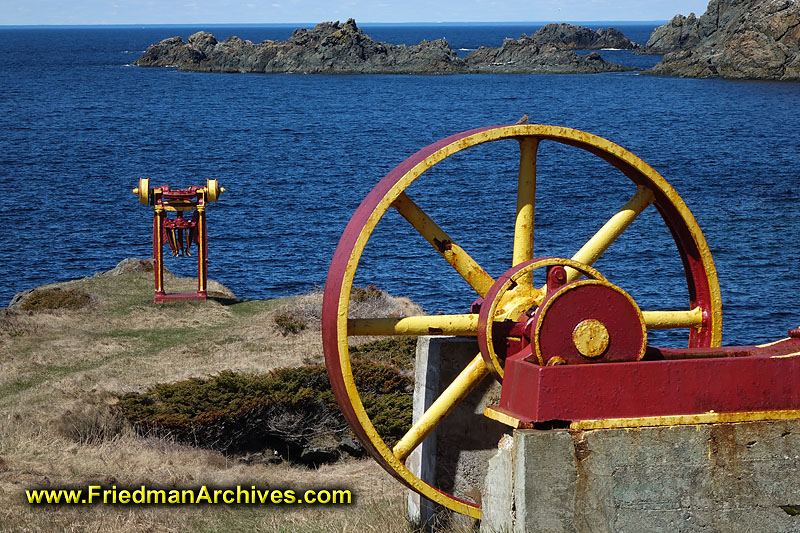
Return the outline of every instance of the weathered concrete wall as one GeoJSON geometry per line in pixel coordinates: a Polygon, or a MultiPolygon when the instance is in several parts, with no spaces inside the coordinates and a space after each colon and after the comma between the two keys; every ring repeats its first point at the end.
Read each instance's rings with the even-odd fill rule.
{"type": "Polygon", "coordinates": [[[484,518],[480,531],[592,532],[695,531],[791,532],[800,530],[800,420],[582,431],[556,430],[547,431],[519,430],[514,432],[513,443],[502,446],[491,460],[484,490],[484,518]]]}
{"type": "MultiPolygon", "coordinates": [[[[488,376],[447,417],[437,428],[409,457],[407,465],[421,479],[444,491],[479,504],[489,459],[496,453],[498,442],[503,435],[509,432],[507,428],[483,416],[484,406],[499,402],[500,384],[488,376]]],[[[418,419],[430,405],[479,352],[477,341],[473,338],[455,337],[420,337],[418,341],[415,371],[414,422],[418,419]]],[[[409,492],[409,518],[416,524],[430,524],[436,509],[430,502],[416,493],[409,492]]]]}

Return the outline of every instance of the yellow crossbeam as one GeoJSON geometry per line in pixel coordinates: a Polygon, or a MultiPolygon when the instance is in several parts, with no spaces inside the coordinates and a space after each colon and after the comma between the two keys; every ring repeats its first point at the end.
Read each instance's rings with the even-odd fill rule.
{"type": "Polygon", "coordinates": [[[648,329],[669,329],[688,328],[693,327],[698,328],[702,326],[703,319],[701,307],[697,307],[687,311],[642,311],[645,324],[648,329]]]}
{"type": "Polygon", "coordinates": [[[478,314],[462,314],[458,315],[444,315],[416,316],[399,318],[348,319],[348,334],[353,336],[362,335],[387,336],[396,335],[449,335],[476,336],[478,327],[478,314]]]}
{"type": "Polygon", "coordinates": [[[493,278],[473,259],[459,246],[420,208],[404,193],[403,191],[392,205],[443,257],[467,282],[481,297],[486,295],[494,282],[493,278]]]}
{"type": "MultiPolygon", "coordinates": [[[[644,210],[648,206],[654,201],[654,196],[651,190],[643,186],[639,186],[635,195],[590,238],[571,259],[591,266],[644,210]]],[[[567,282],[576,281],[582,274],[577,270],[567,267],[567,282]]]]}
{"type": "Polygon", "coordinates": [[[402,464],[410,454],[441,422],[480,382],[490,372],[484,362],[482,357],[479,353],[430,406],[422,416],[393,448],[392,453],[402,464]]]}

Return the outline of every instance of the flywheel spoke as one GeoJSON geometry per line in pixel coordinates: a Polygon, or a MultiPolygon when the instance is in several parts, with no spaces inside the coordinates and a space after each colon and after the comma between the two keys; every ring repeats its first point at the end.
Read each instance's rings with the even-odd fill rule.
{"type": "MultiPolygon", "coordinates": [[[[643,186],[639,186],[634,196],[591,237],[571,259],[591,266],[644,210],[648,206],[654,202],[654,195],[651,190],[643,186]]],[[[567,281],[571,282],[579,278],[582,274],[574,269],[567,267],[567,281]]]]}
{"type": "Polygon", "coordinates": [[[512,266],[533,259],[534,233],[535,196],[536,188],[536,156],[539,140],[533,137],[526,137],[520,140],[520,159],[518,179],[517,199],[512,266]]]}
{"type": "Polygon", "coordinates": [[[642,311],[645,324],[648,329],[668,329],[691,328],[689,327],[700,328],[703,324],[703,315],[701,307],[695,307],[694,309],[686,311],[642,311]]]}
{"type": "Polygon", "coordinates": [[[493,278],[465,251],[459,246],[418,206],[403,192],[397,198],[392,205],[443,257],[468,283],[481,297],[485,296],[494,282],[493,278]]]}
{"type": "Polygon", "coordinates": [[[392,451],[394,455],[400,462],[404,462],[409,455],[473,389],[488,375],[489,371],[480,353],[479,353],[430,406],[420,418],[395,446],[392,451]]]}
{"type": "Polygon", "coordinates": [[[361,335],[389,336],[394,335],[410,335],[414,336],[431,335],[476,336],[478,327],[478,314],[459,314],[455,315],[443,315],[415,316],[399,318],[348,319],[348,335],[356,336],[361,335]]]}

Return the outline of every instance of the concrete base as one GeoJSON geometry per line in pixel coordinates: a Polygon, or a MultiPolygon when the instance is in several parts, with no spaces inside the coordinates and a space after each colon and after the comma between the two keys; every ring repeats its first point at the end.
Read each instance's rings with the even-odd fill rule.
{"type": "Polygon", "coordinates": [[[561,430],[516,430],[512,439],[503,442],[490,462],[484,486],[482,532],[540,532],[747,531],[781,532],[800,531],[800,420],[788,420],[583,431],[561,430]]]}
{"type": "MultiPolygon", "coordinates": [[[[496,453],[498,442],[503,435],[510,432],[509,428],[483,416],[484,407],[499,402],[500,386],[494,379],[487,378],[467,396],[408,458],[407,465],[419,478],[443,491],[463,499],[480,504],[483,485],[488,469],[488,461],[496,453]]],[[[476,339],[461,337],[420,337],[417,345],[413,417],[415,422],[439,395],[479,352],[476,339]]],[[[431,528],[439,510],[432,502],[409,490],[408,509],[409,517],[415,525],[431,528]]]]}

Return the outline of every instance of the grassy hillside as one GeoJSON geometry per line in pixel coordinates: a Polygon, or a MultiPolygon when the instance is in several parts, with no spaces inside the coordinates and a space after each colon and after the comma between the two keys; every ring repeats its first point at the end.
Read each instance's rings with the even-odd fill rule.
{"type": "MultiPolygon", "coordinates": [[[[260,456],[231,456],[136,432],[118,410],[119,395],[144,391],[159,383],[171,383],[193,377],[208,378],[227,370],[239,373],[263,373],[280,367],[323,363],[318,321],[321,293],[266,301],[239,301],[221,285],[211,283],[211,300],[157,305],[152,304],[152,272],[109,272],[57,285],[58,291],[28,299],[30,309],[0,309],[0,530],[27,531],[410,531],[405,516],[405,489],[369,459],[346,459],[314,469],[271,462],[260,456]],[[222,487],[240,485],[276,488],[349,488],[355,496],[354,506],[224,506],[28,505],[23,493],[30,488],[84,488],[91,484],[135,488],[141,485],[186,488],[207,484],[222,487]]],[[[370,314],[369,306],[418,312],[410,301],[386,296],[381,299],[365,299],[363,313],[370,314]]],[[[167,278],[169,291],[194,291],[195,280],[167,278]]]]}

